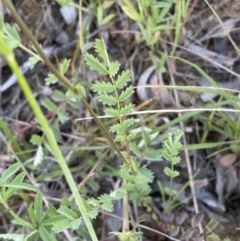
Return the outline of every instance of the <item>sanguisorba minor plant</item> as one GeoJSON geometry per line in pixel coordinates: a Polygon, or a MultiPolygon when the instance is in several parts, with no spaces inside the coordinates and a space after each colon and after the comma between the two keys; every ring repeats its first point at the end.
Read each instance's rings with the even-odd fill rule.
{"type": "MultiPolygon", "coordinates": [[[[113,202],[123,198],[123,232],[113,232],[122,240],[135,241],[142,234],[130,229],[128,209],[130,202],[134,202],[137,206],[141,206],[149,208],[150,198],[149,194],[151,190],[149,184],[153,179],[153,175],[151,171],[145,167],[140,165],[138,156],[133,155],[141,150],[136,151],[137,145],[133,145],[135,136],[135,132],[131,132],[131,128],[137,119],[125,117],[133,112],[133,104],[128,102],[131,96],[134,92],[131,82],[131,73],[129,69],[119,74],[120,63],[116,62],[110,62],[108,56],[103,40],[95,40],[94,48],[102,61],[88,53],[85,54],[85,60],[89,66],[103,76],[103,80],[93,85],[93,90],[99,94],[99,99],[106,107],[105,112],[109,117],[117,118],[118,122],[109,128],[115,137],[115,142],[112,143],[116,151],[116,143],[118,143],[123,151],[118,152],[119,158],[123,161],[119,173],[123,180],[121,188],[108,194],[104,194],[96,199],[90,198],[85,205],[77,190],[72,176],[60,151],[54,136],[48,123],[44,117],[31,91],[14,58],[12,49],[16,47],[21,43],[18,37],[17,45],[11,46],[6,43],[4,34],[8,26],[1,21],[0,50],[2,54],[4,54],[9,64],[19,80],[20,85],[47,137],[50,149],[57,158],[76,200],[79,209],[76,208],[74,203],[63,198],[59,210],[50,205],[45,210],[43,207],[43,201],[42,194],[38,192],[35,199],[34,205],[28,205],[28,221],[25,221],[10,209],[8,203],[11,197],[21,189],[26,189],[35,192],[36,188],[28,184],[23,182],[25,174],[22,172],[14,178],[13,175],[20,169],[21,164],[14,164],[5,171],[0,180],[1,191],[0,202],[9,212],[17,225],[27,228],[23,234],[15,234],[11,235],[7,234],[0,235],[1,238],[19,240],[29,240],[34,237],[40,236],[44,240],[56,240],[55,234],[68,229],[77,230],[81,225],[81,221],[83,218],[93,240],[97,240],[96,235],[89,220],[95,218],[100,210],[111,212],[113,211],[113,202]]],[[[66,60],[60,67],[60,73],[55,70],[60,80],[69,66],[66,60]]],[[[75,102],[80,97],[75,93],[68,91],[66,95],[75,102]]],[[[57,77],[53,74],[45,80],[51,83],[56,81],[57,77]]],[[[80,88],[82,94],[82,87],[78,85],[74,88],[80,88]]],[[[160,156],[155,156],[155,160],[160,160],[160,156]]],[[[170,191],[166,189],[166,193],[170,195],[170,191]]],[[[175,138],[180,141],[180,135],[175,138]]],[[[16,33],[10,36],[16,36],[16,33]]],[[[158,155],[159,151],[154,153],[158,155]]]]}
{"type": "MultiPolygon", "coordinates": [[[[147,167],[141,166],[138,158],[135,154],[137,145],[133,145],[135,134],[130,127],[136,122],[136,119],[127,117],[133,113],[134,105],[129,101],[131,96],[134,92],[131,82],[131,70],[126,70],[119,73],[120,62],[110,62],[103,39],[96,39],[94,47],[99,59],[88,53],[85,54],[85,60],[92,70],[97,71],[103,78],[92,86],[93,92],[97,92],[99,101],[103,103],[105,107],[105,114],[118,120],[116,124],[112,125],[109,130],[115,135],[115,142],[121,146],[122,162],[121,168],[119,173],[123,180],[121,188],[109,194],[105,194],[96,199],[90,198],[87,203],[92,207],[89,213],[93,219],[97,215],[100,208],[106,211],[113,211],[113,201],[123,198],[123,232],[113,232],[122,240],[138,240],[140,233],[129,229],[129,218],[128,211],[129,203],[133,202],[138,206],[142,206],[149,209],[151,199],[149,195],[151,191],[149,183],[153,181],[153,174],[147,167]]],[[[171,163],[171,168],[165,168],[166,175],[170,177],[170,184],[178,174],[174,169],[174,165],[179,162],[178,152],[181,147],[180,140],[183,132],[179,131],[174,134],[176,135],[169,134],[163,146],[164,148],[163,156],[171,163]]],[[[164,191],[169,197],[171,202],[171,198],[176,194],[176,190],[172,190],[172,184],[170,187],[166,187],[164,191]]],[[[160,155],[154,160],[161,160],[160,155]]]]}
{"type": "Polygon", "coordinates": [[[91,54],[87,53],[85,55],[85,60],[92,70],[96,71],[103,76],[104,79],[108,78],[111,81],[99,81],[95,84],[93,84],[93,91],[97,92],[99,96],[99,101],[106,105],[105,112],[106,115],[118,119],[117,123],[111,126],[109,130],[115,135],[115,142],[121,144],[121,150],[124,146],[124,151],[122,151],[122,163],[120,171],[120,175],[123,179],[122,187],[118,190],[113,192],[109,195],[105,194],[97,199],[91,199],[87,202],[93,207],[95,207],[95,215],[100,206],[104,210],[109,211],[113,211],[113,205],[111,201],[123,198],[123,232],[113,232],[122,240],[137,240],[137,236],[141,235],[134,230],[130,231],[129,224],[129,218],[128,211],[129,201],[134,201],[138,206],[140,205],[147,206],[150,200],[149,195],[151,190],[149,184],[154,179],[151,171],[144,167],[140,167],[140,163],[137,159],[133,157],[129,144],[136,135],[130,132],[132,126],[135,122],[134,118],[125,117],[133,112],[133,103],[126,103],[134,92],[131,82],[131,71],[129,70],[124,71],[118,75],[120,64],[119,62],[110,62],[106,50],[103,40],[97,39],[95,42],[94,47],[96,52],[101,59],[101,62],[91,54]]]}

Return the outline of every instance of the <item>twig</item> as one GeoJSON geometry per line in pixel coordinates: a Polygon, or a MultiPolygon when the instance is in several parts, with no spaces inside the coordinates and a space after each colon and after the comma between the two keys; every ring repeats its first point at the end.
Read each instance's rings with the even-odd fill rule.
{"type": "MultiPolygon", "coordinates": [[[[205,112],[209,111],[210,112],[214,111],[223,112],[227,112],[240,113],[240,110],[228,108],[192,108],[188,109],[171,109],[157,110],[159,109],[154,110],[138,111],[136,111],[128,115],[134,115],[151,114],[159,114],[174,113],[178,113],[193,112],[197,112],[202,113],[200,112],[205,112]]],[[[75,119],[75,121],[90,120],[94,119],[92,118],[94,117],[88,117],[84,118],[81,118],[75,119]]],[[[103,116],[98,116],[98,119],[108,118],[112,118],[111,116],[107,115],[103,116]]]]}

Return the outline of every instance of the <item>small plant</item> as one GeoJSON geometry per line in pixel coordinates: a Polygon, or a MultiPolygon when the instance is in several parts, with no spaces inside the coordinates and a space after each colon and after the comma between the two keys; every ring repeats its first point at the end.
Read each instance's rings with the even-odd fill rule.
{"type": "Polygon", "coordinates": [[[178,176],[179,176],[179,172],[175,170],[175,165],[179,163],[181,159],[178,155],[179,154],[179,150],[182,146],[180,140],[182,136],[182,131],[177,131],[174,136],[170,133],[169,132],[166,139],[163,143],[163,156],[169,163],[170,161],[170,167],[166,167],[164,168],[164,172],[170,179],[170,187],[165,187],[164,189],[165,193],[169,196],[168,202],[168,206],[164,209],[167,211],[171,211],[172,202],[174,201],[173,196],[174,196],[178,193],[177,191],[173,189],[173,179],[178,176]]]}
{"type": "Polygon", "coordinates": [[[171,19],[171,17],[167,16],[169,11],[173,4],[173,1],[164,2],[162,1],[158,2],[154,1],[148,1],[142,0],[136,1],[135,6],[128,0],[123,1],[122,9],[126,15],[137,23],[140,29],[144,39],[149,46],[153,46],[158,41],[162,31],[172,29],[172,27],[167,24],[167,21],[171,19]]]}
{"type": "MultiPolygon", "coordinates": [[[[132,127],[137,120],[125,117],[133,112],[133,105],[130,103],[125,104],[125,101],[130,99],[133,92],[132,84],[128,84],[131,80],[131,73],[128,69],[120,74],[118,74],[120,64],[117,62],[110,62],[106,50],[103,40],[96,40],[94,46],[96,52],[103,62],[101,62],[92,55],[86,53],[85,59],[90,68],[102,75],[108,76],[109,81],[105,81],[101,80],[92,86],[93,90],[99,94],[99,101],[106,105],[105,114],[118,119],[118,122],[108,129],[115,134],[115,141],[126,149],[122,152],[122,165],[119,173],[123,180],[122,187],[108,195],[106,194],[96,199],[91,198],[87,203],[94,208],[90,211],[92,219],[98,214],[98,210],[102,209],[110,212],[114,209],[112,202],[121,198],[125,199],[124,203],[123,232],[112,232],[122,240],[136,240],[140,233],[129,231],[128,214],[128,205],[130,200],[138,206],[143,206],[150,210],[149,204],[151,200],[149,195],[151,190],[149,184],[153,179],[153,175],[151,171],[145,167],[140,166],[140,163],[134,154],[141,152],[141,145],[146,142],[146,138],[141,141],[137,144],[135,140],[137,130],[133,131],[132,127]]],[[[170,179],[170,186],[164,188],[164,192],[169,196],[168,201],[168,206],[165,211],[170,211],[173,203],[175,199],[173,197],[177,195],[177,191],[173,189],[172,183],[174,178],[180,174],[175,169],[175,165],[181,161],[178,155],[179,150],[182,146],[180,140],[182,135],[182,131],[177,131],[174,135],[169,133],[163,144],[163,151],[162,155],[170,162],[170,167],[165,167],[164,172],[170,179]]],[[[161,160],[161,154],[155,150],[155,160],[161,160]]],[[[189,231],[188,233],[183,233],[181,236],[186,238],[193,233],[189,231]]],[[[173,234],[178,234],[179,229],[173,229],[173,234]]],[[[163,223],[167,224],[163,218],[163,223]]]]}
{"type": "Polygon", "coordinates": [[[99,26],[105,25],[106,24],[113,20],[115,16],[115,14],[110,14],[106,16],[103,15],[105,15],[104,10],[106,10],[111,7],[114,3],[114,1],[106,1],[102,3],[100,2],[102,1],[98,0],[97,11],[97,21],[99,26]]]}
{"type": "Polygon", "coordinates": [[[130,231],[129,224],[128,209],[129,201],[135,202],[138,206],[142,205],[147,206],[150,200],[149,194],[151,190],[149,184],[153,179],[152,173],[145,167],[141,167],[139,162],[132,154],[129,143],[134,140],[135,134],[130,132],[132,126],[135,122],[134,118],[127,118],[125,117],[133,112],[133,104],[129,103],[125,104],[125,101],[130,99],[131,95],[134,93],[132,85],[128,83],[131,81],[131,74],[130,70],[123,71],[120,75],[118,73],[120,65],[118,62],[110,62],[106,50],[103,40],[97,40],[95,42],[94,47],[96,52],[103,62],[102,63],[91,54],[85,54],[85,60],[92,70],[94,70],[101,74],[109,77],[110,81],[99,81],[92,86],[93,90],[99,94],[99,101],[103,103],[106,107],[105,111],[106,115],[119,119],[118,122],[109,128],[110,132],[114,133],[116,143],[120,143],[125,150],[121,152],[122,165],[119,173],[123,180],[122,187],[109,195],[105,194],[97,199],[90,199],[89,202],[95,209],[95,216],[100,207],[106,211],[112,211],[113,209],[112,201],[120,198],[124,199],[123,233],[114,233],[122,240],[135,240],[139,233],[130,231]]]}

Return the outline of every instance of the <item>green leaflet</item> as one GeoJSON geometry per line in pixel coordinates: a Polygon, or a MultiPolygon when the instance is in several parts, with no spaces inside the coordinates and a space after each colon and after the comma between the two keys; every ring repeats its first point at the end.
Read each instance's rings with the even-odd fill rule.
{"type": "Polygon", "coordinates": [[[133,113],[133,109],[134,105],[131,103],[128,104],[123,107],[121,107],[120,112],[120,114],[124,116],[131,113],[132,111],[133,113]]]}
{"type": "Polygon", "coordinates": [[[116,61],[115,62],[111,62],[109,65],[109,75],[112,77],[114,77],[117,73],[119,69],[120,65],[120,63],[116,61]]]}
{"type": "Polygon", "coordinates": [[[108,115],[112,117],[116,117],[119,116],[119,111],[115,109],[111,108],[106,108],[105,112],[107,116],[108,115]]]}
{"type": "Polygon", "coordinates": [[[123,71],[118,77],[116,83],[115,83],[117,88],[120,89],[121,89],[126,86],[129,81],[131,80],[132,74],[130,70],[125,70],[127,71],[123,71]]]}
{"type": "Polygon", "coordinates": [[[96,84],[93,84],[92,88],[94,92],[103,93],[107,93],[111,92],[110,93],[114,91],[115,88],[114,88],[113,84],[112,84],[108,82],[99,82],[101,81],[97,82],[96,84]]]}
{"type": "Polygon", "coordinates": [[[105,94],[100,94],[99,97],[99,101],[100,101],[104,104],[111,105],[115,105],[117,102],[116,98],[113,96],[105,94]]]}
{"type": "Polygon", "coordinates": [[[13,164],[5,170],[0,179],[0,185],[1,185],[15,173],[21,168],[21,163],[17,162],[18,163],[13,164]]]}
{"type": "Polygon", "coordinates": [[[104,65],[102,63],[101,64],[99,60],[93,57],[93,55],[86,53],[85,56],[84,60],[85,58],[85,60],[92,70],[97,71],[98,73],[107,75],[108,73],[108,72],[104,65]]]}
{"type": "Polygon", "coordinates": [[[109,66],[109,60],[107,52],[105,46],[103,39],[96,39],[94,43],[94,47],[96,52],[98,53],[99,57],[101,57],[104,62],[109,66]]]}
{"type": "Polygon", "coordinates": [[[131,85],[130,87],[126,88],[126,90],[121,92],[121,95],[119,97],[119,102],[122,102],[129,98],[134,92],[133,88],[132,87],[131,85]]]}

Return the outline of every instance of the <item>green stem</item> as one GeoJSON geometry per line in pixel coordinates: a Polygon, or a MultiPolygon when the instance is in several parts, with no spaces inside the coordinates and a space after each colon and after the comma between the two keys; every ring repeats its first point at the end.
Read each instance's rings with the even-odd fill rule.
{"type": "Polygon", "coordinates": [[[85,222],[92,240],[96,241],[98,240],[90,219],[89,218],[86,210],[84,204],[82,197],[80,195],[71,173],[62,154],[56,141],[52,131],[47,120],[43,114],[39,106],[37,101],[34,96],[27,81],[21,71],[15,59],[13,53],[5,56],[7,60],[10,67],[16,76],[25,96],[28,101],[44,132],[49,142],[49,144],[54,155],[58,161],[71,190],[75,198],[77,204],[85,222]]]}
{"type": "MultiPolygon", "coordinates": [[[[118,118],[122,128],[122,131],[124,135],[124,140],[127,151],[127,155],[128,155],[127,159],[124,163],[131,167],[132,173],[134,174],[135,172],[132,167],[131,162],[131,158],[130,151],[127,139],[127,137],[125,129],[123,125],[123,120],[121,115],[120,114],[120,105],[118,92],[115,84],[115,80],[110,76],[112,83],[114,87],[114,90],[117,101],[117,105],[118,113],[119,113],[118,118]]],[[[123,198],[123,231],[129,231],[129,213],[128,209],[129,203],[128,197],[128,193],[125,189],[125,194],[123,198]]],[[[126,184],[127,182],[124,178],[123,182],[126,184]]],[[[108,65],[109,67],[109,62],[108,65]]]]}
{"type": "Polygon", "coordinates": [[[22,219],[16,214],[12,211],[8,205],[4,200],[0,194],[0,203],[4,204],[3,205],[13,217],[17,222],[19,224],[25,227],[27,227],[31,229],[35,229],[35,227],[30,223],[22,219]]]}
{"type": "MultiPolygon", "coordinates": [[[[128,232],[129,230],[129,211],[128,209],[129,205],[128,194],[127,190],[125,190],[125,194],[123,198],[123,231],[128,232]]],[[[125,185],[128,182],[125,179],[123,181],[125,185]]]]}
{"type": "MultiPolygon", "coordinates": [[[[167,211],[169,212],[171,210],[171,206],[170,206],[172,199],[172,193],[170,194],[168,202],[169,203],[168,206],[167,211]]],[[[172,192],[173,189],[173,178],[171,174],[170,179],[170,192],[172,192]]],[[[171,161],[171,171],[175,170],[174,169],[174,166],[172,160],[171,161]]]]}

